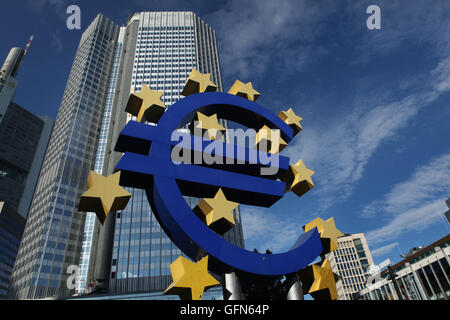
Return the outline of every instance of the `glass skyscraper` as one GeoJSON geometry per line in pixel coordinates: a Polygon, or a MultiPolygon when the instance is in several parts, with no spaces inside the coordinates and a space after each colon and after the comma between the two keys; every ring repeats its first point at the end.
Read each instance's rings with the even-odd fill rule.
{"type": "Polygon", "coordinates": [[[108,79],[109,79],[116,46],[119,27],[103,16],[99,14],[83,34],[72,67],[40,174],[11,280],[9,294],[12,298],[39,298],[51,296],[69,296],[73,291],[66,286],[67,276],[66,271],[69,266],[79,264],[83,233],[86,214],[77,210],[79,198],[85,190],[89,170],[94,168],[99,137],[106,100],[108,79]]]}
{"type": "MultiPolygon", "coordinates": [[[[112,110],[119,70],[121,55],[122,57],[123,41],[125,28],[121,28],[119,34],[118,43],[115,49],[113,64],[109,80],[105,106],[97,151],[94,168],[95,173],[102,174],[106,156],[108,139],[111,129],[112,110]]],[[[89,283],[86,282],[90,259],[92,242],[94,233],[94,229],[96,217],[94,212],[87,213],[83,235],[82,251],[81,253],[79,278],[76,282],[76,292],[79,293],[84,292],[89,283]]]]}
{"type": "Polygon", "coordinates": [[[11,101],[0,125],[0,298],[5,298],[6,294],[24,230],[26,219],[40,171],[53,126],[53,120],[46,117],[39,117],[11,101]]]}
{"type": "MultiPolygon", "coordinates": [[[[135,14],[121,30],[118,43],[123,49],[120,61],[116,61],[120,75],[115,85],[117,94],[113,102],[113,107],[116,124],[110,135],[112,139],[106,144],[113,150],[118,134],[128,120],[134,119],[124,111],[130,92],[141,91],[143,83],[149,85],[151,89],[164,92],[162,100],[167,107],[179,100],[186,81],[193,67],[203,73],[211,73],[211,80],[217,84],[219,91],[223,91],[215,32],[202,20],[192,12],[144,12],[135,14]]],[[[136,189],[128,188],[133,197],[125,210],[116,213],[113,243],[109,277],[109,293],[116,295],[143,292],[160,292],[166,289],[172,281],[169,266],[182,253],[164,233],[153,214],[144,191],[136,189]]],[[[99,224],[96,222],[91,250],[89,273],[82,273],[80,284],[81,292],[85,282],[95,280],[95,268],[99,266],[98,257],[103,254],[97,250],[99,224]]],[[[239,208],[235,212],[236,226],[225,235],[227,240],[239,246],[244,247],[239,208]]],[[[115,155],[110,163],[104,163],[103,174],[111,174],[120,155],[115,155]]],[[[192,207],[197,204],[199,199],[185,198],[192,207]]],[[[85,256],[87,258],[88,247],[86,247],[85,256]]],[[[88,265],[84,262],[82,270],[88,265]]],[[[221,123],[226,126],[226,120],[221,123]]],[[[86,224],[92,224],[92,219],[86,224]]]]}
{"type": "Polygon", "coordinates": [[[32,197],[37,181],[37,177],[40,171],[45,151],[48,144],[53,124],[53,120],[47,117],[40,117],[32,113],[11,101],[0,125],[0,201],[5,201],[16,210],[26,219],[28,212],[32,197]]]}
{"type": "Polygon", "coordinates": [[[38,116],[13,102],[19,83],[17,78],[20,66],[29,47],[30,41],[26,50],[16,47],[11,49],[3,65],[0,69],[0,201],[5,201],[25,218],[27,217],[47,146],[49,141],[54,121],[47,117],[38,116]]]}
{"type": "MultiPolygon", "coordinates": [[[[164,233],[153,215],[144,191],[128,188],[133,197],[125,210],[110,214],[102,227],[93,213],[80,213],[77,209],[81,194],[85,191],[89,169],[105,175],[111,175],[122,154],[114,151],[115,143],[121,130],[132,117],[124,111],[131,91],[140,91],[144,82],[153,90],[164,91],[163,102],[168,107],[182,97],[181,92],[193,67],[203,73],[211,73],[211,80],[217,84],[218,91],[223,91],[216,36],[214,30],[192,12],[141,12],[131,17],[125,26],[120,27],[101,15],[97,17],[83,34],[75,58],[46,155],[11,281],[10,296],[17,298],[41,298],[51,296],[67,296],[76,293],[85,293],[87,284],[109,282],[109,293],[114,295],[148,293],[156,298],[172,282],[169,266],[181,253],[164,233]],[[74,290],[67,287],[67,267],[77,264],[80,268],[80,277],[74,290]]],[[[239,209],[235,213],[236,226],[223,236],[229,241],[239,246],[244,246],[239,209]]],[[[192,207],[199,199],[185,198],[192,207]]]]}

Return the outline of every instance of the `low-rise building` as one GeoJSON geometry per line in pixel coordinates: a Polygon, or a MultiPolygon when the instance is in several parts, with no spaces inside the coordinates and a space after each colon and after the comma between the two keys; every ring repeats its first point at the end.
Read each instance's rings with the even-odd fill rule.
{"type": "Polygon", "coordinates": [[[369,285],[364,289],[359,292],[359,299],[368,300],[450,300],[450,262],[449,258],[450,252],[450,235],[448,235],[406,257],[405,259],[391,266],[391,269],[395,275],[395,280],[400,292],[401,297],[397,294],[393,280],[389,276],[388,271],[384,270],[381,274],[379,281],[369,285]]]}

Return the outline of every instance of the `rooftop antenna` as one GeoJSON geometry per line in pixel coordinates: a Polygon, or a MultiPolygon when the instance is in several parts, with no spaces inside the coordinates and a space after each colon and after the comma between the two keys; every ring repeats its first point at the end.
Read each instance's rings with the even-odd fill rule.
{"type": "Polygon", "coordinates": [[[33,35],[32,35],[29,40],[24,51],[22,48],[16,47],[11,49],[10,53],[7,58],[3,67],[2,68],[2,74],[1,74],[4,79],[6,79],[10,76],[16,78],[21,64],[29,48],[34,37],[33,35]]]}
{"type": "Polygon", "coordinates": [[[24,55],[25,57],[31,44],[34,38],[34,35],[31,35],[27,43],[26,47],[25,48],[24,55]]]}

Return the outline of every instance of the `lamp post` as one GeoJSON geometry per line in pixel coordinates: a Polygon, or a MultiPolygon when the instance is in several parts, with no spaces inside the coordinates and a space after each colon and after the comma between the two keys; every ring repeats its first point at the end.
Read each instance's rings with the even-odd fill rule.
{"type": "Polygon", "coordinates": [[[397,275],[395,274],[390,266],[387,267],[388,275],[388,279],[392,281],[397,295],[399,300],[403,300],[403,297],[399,287],[396,280],[397,275]]]}

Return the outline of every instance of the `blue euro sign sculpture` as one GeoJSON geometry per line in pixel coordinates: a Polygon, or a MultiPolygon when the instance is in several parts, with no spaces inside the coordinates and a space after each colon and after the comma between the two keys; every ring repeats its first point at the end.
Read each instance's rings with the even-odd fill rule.
{"type": "Polygon", "coordinates": [[[238,270],[254,274],[271,276],[284,275],[296,272],[307,266],[321,254],[322,246],[320,237],[316,228],[300,235],[295,243],[289,251],[277,254],[263,254],[246,250],[229,243],[200,220],[186,202],[183,196],[203,198],[213,196],[221,187],[228,200],[244,204],[265,207],[269,207],[283,197],[286,187],[284,182],[277,180],[289,167],[289,158],[280,156],[277,164],[268,164],[261,160],[267,155],[255,150],[218,141],[206,140],[188,133],[180,133],[179,137],[183,138],[183,134],[191,136],[189,142],[172,141],[173,132],[191,122],[198,111],[206,115],[216,114],[220,118],[230,120],[250,128],[260,128],[265,125],[272,129],[279,129],[281,137],[288,143],[293,138],[293,130],[277,116],[254,102],[235,95],[215,92],[209,92],[190,95],[180,100],[167,109],[156,126],[130,121],[121,132],[114,151],[125,153],[115,168],[121,171],[120,185],[131,187],[145,189],[150,204],[159,223],[169,237],[189,258],[196,261],[206,254],[210,256],[210,270],[218,273],[238,270]],[[233,158],[233,164],[197,164],[175,163],[172,159],[172,150],[176,145],[190,151],[201,153],[211,143],[215,143],[215,154],[233,158]],[[276,166],[276,174],[269,176],[261,176],[259,168],[276,166]],[[257,157],[252,157],[252,152],[257,152],[257,157]],[[230,153],[225,150],[235,151],[230,153]]]}

